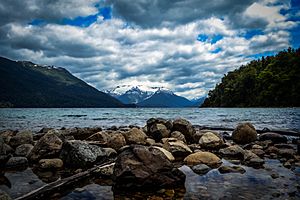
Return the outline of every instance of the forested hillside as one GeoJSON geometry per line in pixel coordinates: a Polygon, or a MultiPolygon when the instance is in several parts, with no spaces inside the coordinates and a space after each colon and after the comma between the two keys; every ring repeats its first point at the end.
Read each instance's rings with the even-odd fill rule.
{"type": "Polygon", "coordinates": [[[252,61],[246,65],[239,68],[225,75],[215,89],[209,92],[208,97],[205,101],[202,107],[300,107],[300,48],[296,49],[289,48],[288,50],[280,51],[277,55],[264,57],[260,59],[252,61]]]}

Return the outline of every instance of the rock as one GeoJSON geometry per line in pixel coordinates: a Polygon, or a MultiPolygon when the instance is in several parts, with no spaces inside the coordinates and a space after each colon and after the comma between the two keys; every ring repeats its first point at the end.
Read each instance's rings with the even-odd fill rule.
{"type": "Polygon", "coordinates": [[[271,176],[274,180],[275,179],[279,178],[279,174],[275,172],[271,174],[271,176]]]}
{"type": "Polygon", "coordinates": [[[274,147],[281,149],[294,149],[294,146],[290,144],[285,144],[279,143],[281,144],[275,144],[274,147]]]}
{"type": "Polygon", "coordinates": [[[165,125],[168,130],[171,130],[173,125],[172,121],[171,120],[167,120],[162,118],[149,118],[151,119],[147,120],[147,130],[151,130],[150,129],[153,124],[161,124],[165,125]]]}
{"type": "Polygon", "coordinates": [[[148,129],[148,135],[152,138],[157,142],[158,142],[163,138],[168,138],[170,136],[170,132],[164,124],[156,123],[154,124],[149,128],[151,129],[148,129]]]}
{"type": "Polygon", "coordinates": [[[90,145],[86,142],[77,140],[73,140],[71,141],[66,141],[63,145],[60,156],[64,163],[66,167],[82,168],[86,168],[99,161],[102,161],[108,158],[107,152],[101,147],[94,145],[90,145]]]}
{"type": "Polygon", "coordinates": [[[18,169],[23,168],[21,169],[26,169],[28,165],[28,161],[26,157],[12,157],[7,161],[6,166],[6,168],[11,169],[18,169]]]}
{"type": "Polygon", "coordinates": [[[170,162],[171,160],[171,162],[175,160],[175,159],[171,152],[170,152],[163,148],[155,146],[151,147],[154,148],[155,148],[159,150],[167,157],[170,162]]]}
{"type": "Polygon", "coordinates": [[[242,159],[244,158],[244,150],[238,145],[232,145],[234,146],[230,146],[219,150],[219,153],[223,156],[227,158],[242,159]]]}
{"type": "Polygon", "coordinates": [[[213,133],[212,132],[208,132],[206,133],[200,138],[199,143],[202,146],[200,147],[211,149],[209,148],[214,149],[220,148],[223,144],[223,140],[219,137],[213,133]]]}
{"type": "Polygon", "coordinates": [[[279,149],[279,152],[278,153],[281,157],[289,159],[290,158],[294,158],[294,156],[296,153],[297,152],[293,149],[279,149]]]}
{"type": "Polygon", "coordinates": [[[256,144],[252,146],[252,149],[261,149],[262,151],[263,147],[261,146],[256,144]]]}
{"type": "Polygon", "coordinates": [[[104,177],[102,176],[111,177],[113,176],[113,172],[115,164],[116,163],[112,163],[108,165],[105,166],[107,167],[101,168],[93,172],[93,174],[96,174],[98,178],[98,176],[104,177]]]}
{"type": "Polygon", "coordinates": [[[264,165],[264,160],[262,159],[251,151],[249,150],[245,150],[244,153],[244,159],[243,163],[248,166],[255,167],[253,168],[258,168],[262,167],[263,163],[264,165]]]}
{"type": "Polygon", "coordinates": [[[149,146],[150,146],[155,144],[155,140],[151,138],[147,138],[146,140],[146,144],[149,146]]]}
{"type": "Polygon", "coordinates": [[[265,151],[265,153],[270,154],[275,153],[273,154],[278,154],[279,150],[279,149],[273,146],[268,147],[265,151]]]}
{"type": "Polygon", "coordinates": [[[173,124],[172,131],[178,131],[182,133],[185,137],[185,138],[188,143],[192,143],[193,141],[193,135],[195,134],[195,130],[190,122],[184,119],[177,119],[173,121],[173,124]]]}
{"type": "Polygon", "coordinates": [[[31,131],[20,131],[22,132],[18,132],[15,136],[11,137],[10,142],[9,140],[9,145],[14,148],[15,148],[20,145],[23,144],[33,144],[33,135],[31,131]]]}
{"type": "Polygon", "coordinates": [[[54,158],[59,156],[62,146],[63,142],[62,141],[55,133],[56,132],[49,131],[49,132],[39,139],[39,140],[33,148],[28,156],[29,160],[34,161],[34,162],[39,160],[43,158],[54,158]]]}
{"type": "Polygon", "coordinates": [[[252,142],[256,140],[257,138],[257,133],[254,127],[251,123],[242,123],[244,124],[239,124],[234,130],[232,134],[232,137],[233,141],[239,144],[244,144],[252,142]]]}
{"type": "Polygon", "coordinates": [[[262,158],[264,156],[265,152],[261,149],[252,149],[251,151],[255,154],[262,158]]]}
{"type": "Polygon", "coordinates": [[[123,135],[125,138],[127,144],[144,144],[142,145],[146,144],[146,141],[147,137],[145,133],[140,129],[136,128],[133,128],[131,129],[127,132],[123,133],[123,135]]]}
{"type": "Polygon", "coordinates": [[[185,144],[186,142],[186,141],[185,137],[181,132],[177,131],[173,131],[170,135],[171,138],[175,138],[184,142],[185,144]]]}
{"type": "Polygon", "coordinates": [[[176,160],[178,160],[182,159],[188,155],[192,153],[192,150],[182,141],[175,138],[165,138],[167,139],[163,141],[163,148],[167,150],[173,154],[176,160]]]}
{"type": "Polygon", "coordinates": [[[63,167],[63,161],[61,159],[55,158],[53,159],[41,159],[39,162],[39,168],[44,169],[48,169],[46,170],[53,169],[59,169],[63,167]]]}
{"type": "Polygon", "coordinates": [[[194,152],[199,151],[201,151],[201,145],[199,144],[191,144],[187,146],[194,152]]]}
{"type": "Polygon", "coordinates": [[[12,198],[5,192],[0,189],[0,200],[12,200],[12,198]]]}
{"type": "Polygon", "coordinates": [[[77,140],[84,140],[86,139],[95,133],[102,131],[101,127],[84,128],[80,128],[76,127],[75,128],[65,129],[63,134],[66,136],[72,136],[77,140]]]}
{"type": "Polygon", "coordinates": [[[1,131],[0,134],[0,138],[3,138],[3,141],[7,144],[9,144],[10,139],[17,134],[15,133],[17,132],[10,130],[3,130],[5,131],[1,131]]]}
{"type": "Polygon", "coordinates": [[[8,155],[14,153],[14,151],[10,146],[5,143],[3,138],[0,137],[0,155],[8,155]]]}
{"type": "Polygon", "coordinates": [[[232,138],[232,136],[227,132],[221,132],[220,134],[223,138],[227,140],[231,140],[232,138]]]}
{"type": "Polygon", "coordinates": [[[161,151],[155,148],[148,147],[139,145],[132,145],[121,152],[117,158],[114,169],[114,178],[115,184],[113,188],[114,190],[121,189],[142,190],[140,189],[155,190],[166,187],[173,187],[181,185],[184,185],[185,180],[185,176],[183,172],[173,166],[173,165],[161,151]]]}
{"type": "Polygon", "coordinates": [[[15,154],[16,156],[20,156],[27,157],[30,153],[34,146],[30,144],[23,144],[19,146],[16,148],[15,154]]]}
{"type": "Polygon", "coordinates": [[[271,140],[274,143],[285,143],[287,142],[287,138],[284,136],[277,133],[269,132],[265,132],[267,133],[260,134],[259,139],[259,140],[263,141],[267,140],[271,140]]]}
{"type": "Polygon", "coordinates": [[[53,128],[44,127],[37,133],[46,133],[51,130],[53,130],[53,128]]]}
{"type": "Polygon", "coordinates": [[[247,171],[245,169],[240,166],[222,166],[219,168],[218,169],[221,174],[228,173],[239,173],[243,174],[247,171]]]}
{"type": "Polygon", "coordinates": [[[205,174],[211,170],[211,168],[205,164],[197,164],[199,165],[192,166],[191,170],[192,169],[194,173],[196,173],[200,175],[204,175],[205,174]]]}
{"type": "Polygon", "coordinates": [[[186,164],[191,166],[201,164],[205,164],[213,168],[214,168],[221,164],[222,163],[221,159],[214,154],[209,152],[199,152],[191,154],[184,159],[184,161],[186,164]]]}
{"type": "Polygon", "coordinates": [[[116,134],[112,134],[107,143],[107,146],[111,148],[112,148],[117,151],[122,147],[126,145],[126,141],[124,136],[120,133],[114,133],[116,134]]]}
{"type": "Polygon", "coordinates": [[[108,142],[110,139],[110,135],[106,132],[100,131],[102,132],[99,132],[95,133],[87,138],[85,139],[88,141],[97,141],[98,144],[102,146],[107,146],[108,142]]]}

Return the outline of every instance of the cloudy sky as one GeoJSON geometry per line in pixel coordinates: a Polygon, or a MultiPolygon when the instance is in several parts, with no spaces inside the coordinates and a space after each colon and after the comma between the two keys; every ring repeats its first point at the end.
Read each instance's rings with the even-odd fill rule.
{"type": "Polygon", "coordinates": [[[290,46],[296,48],[300,47],[300,9],[298,0],[208,0],[120,0],[0,0],[0,55],[15,60],[29,60],[39,64],[53,65],[63,67],[90,84],[101,90],[124,84],[156,86],[163,86],[173,90],[178,94],[190,98],[203,96],[218,83],[224,74],[253,59],[266,55],[271,55],[290,46]]]}

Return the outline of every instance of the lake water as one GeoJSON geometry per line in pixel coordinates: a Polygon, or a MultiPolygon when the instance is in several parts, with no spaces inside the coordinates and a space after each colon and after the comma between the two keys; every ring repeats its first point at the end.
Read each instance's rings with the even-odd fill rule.
{"type": "Polygon", "coordinates": [[[193,123],[192,124],[205,126],[233,128],[240,122],[250,122],[254,124],[257,129],[269,128],[272,129],[289,130],[300,131],[300,108],[49,108],[5,108],[0,110],[0,130],[7,129],[29,129],[37,131],[44,127],[58,128],[65,127],[92,127],[94,126],[109,127],[113,125],[118,126],[123,126],[133,125],[144,126],[147,120],[152,117],[161,117],[166,119],[185,118],[193,123]]]}

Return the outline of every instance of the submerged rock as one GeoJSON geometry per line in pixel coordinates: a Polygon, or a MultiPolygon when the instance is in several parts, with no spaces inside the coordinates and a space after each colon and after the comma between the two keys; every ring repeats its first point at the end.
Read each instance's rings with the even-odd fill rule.
{"type": "Polygon", "coordinates": [[[239,173],[243,174],[247,171],[245,169],[240,166],[222,166],[219,168],[218,169],[221,174],[228,173],[239,173]]]}
{"type": "Polygon", "coordinates": [[[191,167],[193,168],[190,169],[194,170],[192,171],[200,175],[203,175],[207,173],[211,170],[211,168],[205,164],[200,164],[196,165],[191,167]]]}
{"type": "Polygon", "coordinates": [[[160,188],[180,185],[184,184],[185,180],[185,176],[183,172],[173,166],[173,165],[161,151],[155,148],[148,147],[139,145],[134,145],[124,148],[117,158],[114,169],[114,178],[115,182],[114,189],[123,188],[128,188],[133,190],[137,190],[141,188],[149,190],[155,190],[160,188]]]}
{"type": "Polygon", "coordinates": [[[62,147],[63,142],[62,141],[55,133],[54,131],[52,132],[50,131],[42,137],[41,137],[37,143],[33,148],[30,153],[28,157],[31,161],[37,161],[43,158],[53,158],[58,157],[62,147]]]}
{"type": "Polygon", "coordinates": [[[210,167],[214,168],[221,164],[222,162],[220,158],[214,154],[209,152],[197,152],[187,156],[184,160],[184,162],[188,165],[192,166],[200,164],[205,164],[209,166],[210,167]]]}
{"type": "Polygon", "coordinates": [[[257,138],[257,133],[254,127],[251,123],[242,123],[244,124],[239,124],[234,130],[232,134],[232,137],[233,141],[239,144],[243,144],[250,143],[256,140],[257,138]]]}

